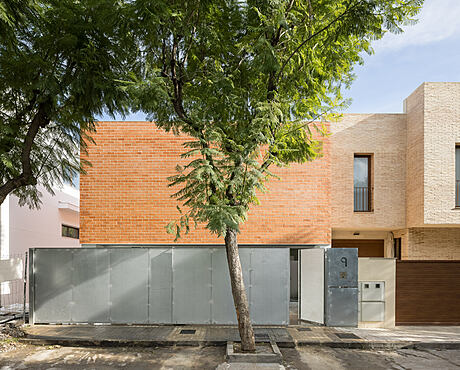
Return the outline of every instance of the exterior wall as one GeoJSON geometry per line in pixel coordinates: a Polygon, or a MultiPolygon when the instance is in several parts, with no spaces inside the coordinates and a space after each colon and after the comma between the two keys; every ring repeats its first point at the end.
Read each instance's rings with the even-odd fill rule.
{"type": "Polygon", "coordinates": [[[388,230],[405,227],[405,174],[406,128],[405,115],[399,114],[345,114],[342,120],[336,123],[331,123],[330,130],[332,134],[331,139],[331,163],[332,173],[331,188],[332,228],[347,229],[355,231],[377,229],[388,230]],[[353,176],[354,154],[373,154],[373,212],[354,212],[353,192],[354,186],[353,176]]]}
{"type": "Polygon", "coordinates": [[[332,239],[349,239],[353,240],[358,239],[384,239],[384,257],[389,258],[393,257],[393,237],[390,232],[386,231],[382,231],[364,230],[365,231],[357,230],[346,230],[334,229],[332,232],[332,239]],[[359,231],[359,235],[354,235],[354,231],[359,231]]]}
{"type": "Polygon", "coordinates": [[[385,281],[385,318],[384,322],[360,322],[358,327],[383,327],[390,328],[395,326],[395,317],[396,277],[396,261],[391,258],[358,258],[358,277],[359,281],[385,281]]]}
{"type": "MultiPolygon", "coordinates": [[[[150,122],[100,122],[97,133],[93,135],[96,144],[88,147],[88,158],[92,164],[80,179],[81,199],[81,222],[80,239],[82,244],[110,243],[114,244],[133,243],[137,244],[173,242],[174,237],[166,233],[165,225],[178,217],[177,201],[169,197],[175,190],[168,187],[168,176],[175,175],[176,163],[185,163],[180,157],[184,138],[165,133],[150,122]]],[[[295,164],[288,168],[275,169],[281,180],[272,179],[267,185],[269,192],[259,196],[261,205],[252,207],[248,220],[243,226],[239,238],[239,243],[282,244],[330,244],[330,160],[328,143],[325,138],[324,158],[305,164],[295,164]]],[[[181,238],[180,243],[223,243],[222,239],[211,236],[202,226],[181,238]]]]}
{"type": "Polygon", "coordinates": [[[455,145],[460,143],[460,83],[423,83],[425,101],[424,112],[424,188],[424,224],[429,225],[460,225],[460,209],[455,209],[455,145]]]}
{"type": "Polygon", "coordinates": [[[61,191],[57,189],[54,197],[42,188],[41,191],[43,195],[41,199],[42,203],[40,209],[30,209],[26,206],[21,207],[18,203],[18,199],[14,196],[10,195],[2,206],[2,245],[1,254],[6,257],[10,255],[22,254],[32,247],[48,246],[71,247],[79,247],[79,240],[65,237],[62,238],[61,225],[65,224],[70,226],[79,227],[79,214],[76,210],[63,209],[59,209],[60,202],[64,202],[78,207],[78,191],[69,187],[61,191]]]}
{"type": "MultiPolygon", "coordinates": [[[[408,229],[401,229],[399,230],[395,230],[392,232],[394,236],[394,238],[401,238],[401,259],[409,259],[409,257],[408,244],[409,246],[408,237],[409,234],[408,229]]],[[[393,253],[393,251],[391,257],[395,257],[393,253]]]]}
{"type": "Polygon", "coordinates": [[[460,260],[460,228],[412,228],[408,229],[408,240],[407,253],[403,259],[418,260],[460,260]]]}
{"type": "Polygon", "coordinates": [[[407,151],[406,174],[406,218],[408,227],[419,226],[423,226],[424,220],[423,214],[424,204],[424,132],[423,128],[424,112],[424,85],[420,85],[405,101],[405,110],[407,117],[407,151]]]}

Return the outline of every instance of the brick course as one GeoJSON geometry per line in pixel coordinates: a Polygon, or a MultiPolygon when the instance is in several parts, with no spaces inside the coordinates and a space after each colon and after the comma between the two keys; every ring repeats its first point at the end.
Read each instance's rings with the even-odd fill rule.
{"type": "Polygon", "coordinates": [[[425,227],[421,228],[412,228],[408,229],[408,240],[407,253],[404,259],[417,260],[460,260],[460,228],[432,228],[425,227]]]}
{"type": "MultiPolygon", "coordinates": [[[[176,163],[187,163],[179,158],[184,149],[181,144],[186,139],[158,130],[152,122],[100,122],[94,138],[96,145],[89,145],[87,158],[93,165],[87,169],[87,174],[81,176],[80,187],[81,221],[80,240],[82,244],[110,243],[123,244],[172,243],[174,237],[166,233],[165,227],[168,222],[177,218],[176,200],[169,197],[175,191],[168,187],[167,177],[175,174],[176,163]]],[[[307,164],[294,164],[287,168],[278,168],[273,170],[282,180],[272,179],[267,184],[269,192],[259,196],[261,205],[251,207],[248,220],[242,227],[238,242],[254,244],[328,244],[330,240],[330,161],[328,139],[324,141],[324,157],[307,164]]],[[[201,227],[180,239],[179,243],[222,243],[223,240],[211,235],[208,231],[201,227]]]]}

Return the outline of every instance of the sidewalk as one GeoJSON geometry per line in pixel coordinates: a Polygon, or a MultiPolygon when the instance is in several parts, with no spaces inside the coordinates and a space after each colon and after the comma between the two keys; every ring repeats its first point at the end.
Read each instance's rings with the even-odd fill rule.
{"type": "MultiPolygon", "coordinates": [[[[45,325],[37,325],[24,328],[27,336],[19,341],[34,344],[54,344],[72,346],[141,346],[145,347],[179,345],[202,346],[208,345],[215,346],[225,345],[229,341],[239,341],[238,331],[236,327],[214,326],[135,326],[45,325]]],[[[316,345],[332,347],[367,349],[431,348],[442,349],[460,349],[460,327],[442,327],[438,326],[410,327],[398,327],[394,329],[377,329],[335,328],[315,326],[290,326],[288,327],[255,327],[256,341],[261,342],[275,341],[279,347],[291,347],[309,345],[316,345]]]]}

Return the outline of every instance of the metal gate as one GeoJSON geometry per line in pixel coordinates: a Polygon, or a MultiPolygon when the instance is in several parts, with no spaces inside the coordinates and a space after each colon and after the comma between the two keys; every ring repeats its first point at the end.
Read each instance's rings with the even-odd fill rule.
{"type": "MultiPolygon", "coordinates": [[[[236,317],[231,292],[225,249],[221,247],[108,247],[102,248],[36,248],[30,250],[30,323],[98,323],[131,324],[236,324],[236,317]]],[[[243,247],[240,251],[244,279],[250,305],[251,317],[255,325],[287,325],[289,321],[289,248],[243,247]]]]}

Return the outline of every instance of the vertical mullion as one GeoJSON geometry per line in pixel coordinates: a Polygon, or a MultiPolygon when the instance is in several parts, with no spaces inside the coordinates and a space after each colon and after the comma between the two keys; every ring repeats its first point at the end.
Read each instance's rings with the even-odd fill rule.
{"type": "Polygon", "coordinates": [[[367,156],[368,164],[368,177],[367,186],[368,184],[367,193],[368,202],[367,207],[367,211],[371,211],[371,156],[367,156]]]}

